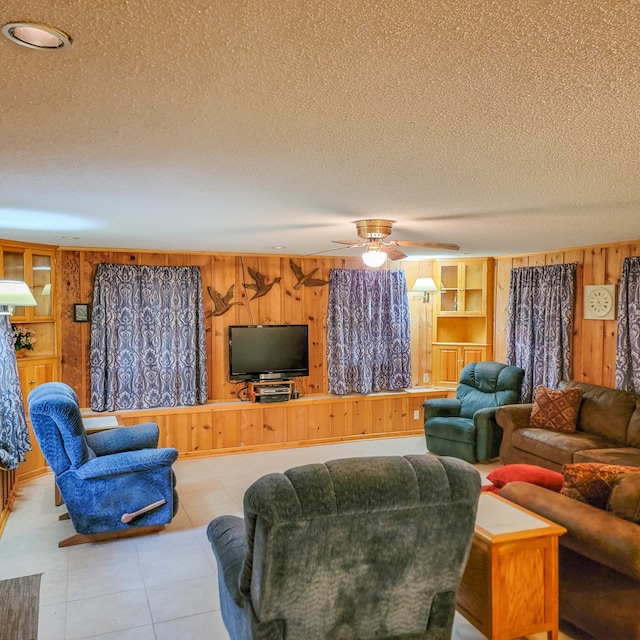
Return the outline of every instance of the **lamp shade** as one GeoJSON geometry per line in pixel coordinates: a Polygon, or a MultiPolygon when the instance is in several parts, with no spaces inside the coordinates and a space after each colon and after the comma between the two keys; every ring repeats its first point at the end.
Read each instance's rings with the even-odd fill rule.
{"type": "Polygon", "coordinates": [[[0,280],[0,315],[12,315],[16,306],[36,306],[37,303],[28,286],[25,282],[21,281],[5,280],[0,280]]]}
{"type": "Polygon", "coordinates": [[[411,292],[423,293],[423,302],[429,302],[429,294],[438,290],[433,278],[429,277],[418,277],[414,283],[413,287],[411,288],[411,292]]]}
{"type": "Polygon", "coordinates": [[[418,277],[414,283],[413,287],[411,288],[411,292],[415,292],[426,293],[433,292],[437,291],[437,287],[432,277],[418,277]]]}

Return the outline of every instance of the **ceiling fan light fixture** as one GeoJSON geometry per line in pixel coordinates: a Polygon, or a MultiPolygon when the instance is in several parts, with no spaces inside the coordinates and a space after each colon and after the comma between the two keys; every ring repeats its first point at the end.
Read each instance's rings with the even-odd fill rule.
{"type": "Polygon", "coordinates": [[[71,38],[63,32],[49,26],[36,23],[16,22],[5,24],[2,28],[2,33],[11,41],[29,48],[41,50],[57,50],[67,48],[71,45],[71,38]]]}
{"type": "Polygon", "coordinates": [[[368,267],[375,268],[382,266],[387,260],[387,254],[381,251],[377,245],[373,245],[368,247],[362,257],[363,261],[368,267]]]}

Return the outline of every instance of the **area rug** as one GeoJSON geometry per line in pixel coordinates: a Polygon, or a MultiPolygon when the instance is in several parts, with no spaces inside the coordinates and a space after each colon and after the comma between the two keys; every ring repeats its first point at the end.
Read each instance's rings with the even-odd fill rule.
{"type": "Polygon", "coordinates": [[[38,632],[39,600],[41,574],[27,576],[4,580],[0,581],[0,637],[4,640],[37,640],[38,632]]]}

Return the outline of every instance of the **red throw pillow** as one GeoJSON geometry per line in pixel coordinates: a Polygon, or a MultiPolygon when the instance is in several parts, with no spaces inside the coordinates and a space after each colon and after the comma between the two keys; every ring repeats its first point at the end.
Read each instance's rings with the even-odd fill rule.
{"type": "Polygon", "coordinates": [[[563,475],[558,472],[534,465],[528,464],[510,464],[497,468],[487,475],[487,479],[499,488],[503,487],[510,482],[519,481],[538,485],[554,491],[559,492],[563,485],[563,475]]]}
{"type": "Polygon", "coordinates": [[[538,385],[535,391],[533,406],[530,417],[529,426],[533,428],[540,428],[558,432],[572,433],[576,430],[577,419],[582,397],[582,390],[578,388],[552,390],[538,385]]]}
{"type": "Polygon", "coordinates": [[[640,467],[607,464],[603,463],[574,463],[563,465],[563,471],[564,481],[561,493],[576,500],[586,503],[601,509],[606,509],[612,490],[619,478],[627,474],[640,472],[640,467]]]}

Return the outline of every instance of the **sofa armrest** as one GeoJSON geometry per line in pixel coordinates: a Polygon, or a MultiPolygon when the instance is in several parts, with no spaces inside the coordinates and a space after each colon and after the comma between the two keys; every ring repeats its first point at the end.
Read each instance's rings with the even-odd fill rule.
{"type": "Polygon", "coordinates": [[[436,398],[423,401],[424,417],[425,421],[433,417],[455,417],[459,416],[461,408],[461,404],[459,400],[452,398],[436,398]]]}
{"type": "Polygon", "coordinates": [[[158,424],[150,422],[127,427],[121,427],[104,430],[95,433],[87,434],[87,440],[88,444],[97,456],[101,456],[128,451],[155,448],[158,446],[159,434],[158,424]]]}
{"type": "Polygon", "coordinates": [[[506,405],[497,408],[495,416],[497,424],[502,427],[505,432],[511,432],[517,429],[528,427],[533,405],[534,404],[516,404],[512,405],[506,405]]]}
{"type": "Polygon", "coordinates": [[[240,591],[240,577],[248,550],[244,520],[235,516],[226,515],[215,518],[207,527],[207,536],[210,542],[218,563],[218,570],[222,576],[227,590],[231,598],[238,606],[242,606],[242,601],[244,597],[240,591]]]}
{"type": "Polygon", "coordinates": [[[498,408],[495,415],[496,424],[502,428],[502,440],[499,452],[500,459],[503,464],[507,464],[511,462],[512,435],[515,430],[528,427],[531,413],[533,408],[533,404],[516,404],[512,405],[505,405],[498,408]]]}
{"type": "Polygon", "coordinates": [[[158,469],[171,466],[176,460],[178,456],[177,450],[173,448],[164,448],[160,449],[146,449],[135,451],[130,451],[98,457],[89,460],[84,464],[76,469],[76,475],[82,480],[93,480],[117,475],[158,469]]]}
{"type": "Polygon", "coordinates": [[[612,569],[640,581],[640,525],[620,518],[608,512],[539,486],[521,482],[514,482],[508,484],[500,490],[499,495],[528,509],[566,528],[568,532],[560,538],[561,545],[612,569]]]}

